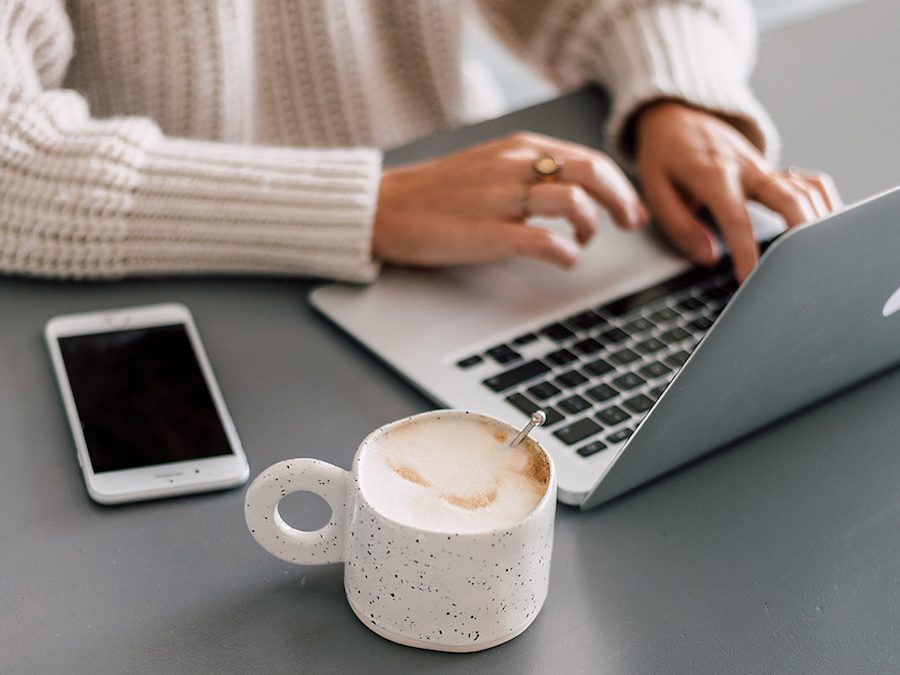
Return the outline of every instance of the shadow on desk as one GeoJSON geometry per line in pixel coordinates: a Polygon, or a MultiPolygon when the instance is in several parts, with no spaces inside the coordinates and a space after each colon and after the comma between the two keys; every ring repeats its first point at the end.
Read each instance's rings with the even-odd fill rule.
{"type": "MultiPolygon", "coordinates": [[[[178,672],[238,672],[257,673],[272,672],[271,653],[278,653],[282,659],[277,672],[314,673],[378,673],[395,671],[402,658],[403,667],[399,672],[438,672],[444,669],[466,667],[466,661],[474,667],[476,655],[459,655],[425,651],[393,644],[372,633],[353,616],[344,596],[342,564],[284,570],[282,579],[260,578],[255,585],[237,584],[228,592],[223,590],[213,602],[207,602],[181,614],[140,626],[141,637],[132,644],[122,644],[120,672],[135,672],[147,667],[161,651],[169,654],[168,664],[176,663],[178,672]],[[335,665],[335,653],[341,653],[340,666],[335,665]]],[[[515,660],[521,664],[523,656],[520,649],[515,660]]],[[[98,649],[110,650],[110,645],[96,645],[98,649]]],[[[480,661],[477,670],[486,673],[480,661]]]]}

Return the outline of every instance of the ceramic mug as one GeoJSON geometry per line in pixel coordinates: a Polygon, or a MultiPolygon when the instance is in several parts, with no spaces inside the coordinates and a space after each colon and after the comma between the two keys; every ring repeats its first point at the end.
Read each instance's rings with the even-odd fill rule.
{"type": "Polygon", "coordinates": [[[247,525],[257,542],[274,555],[288,562],[304,565],[344,562],[344,587],[351,609],[364,624],[381,636],[404,645],[443,651],[468,652],[490,648],[516,637],[530,625],[542,608],[548,589],[556,498],[556,472],[550,457],[537,442],[530,439],[546,459],[549,473],[545,491],[536,507],[515,525],[473,534],[425,530],[392,520],[378,511],[366,497],[366,485],[360,479],[360,466],[366,462],[368,450],[401,425],[427,419],[452,421],[462,415],[470,415],[501,428],[512,437],[518,430],[494,418],[464,411],[443,410],[424,413],[380,427],[362,441],[349,472],[323,461],[308,458],[287,460],[269,467],[254,480],[246,494],[245,513],[247,525]],[[278,504],[286,495],[300,490],[319,494],[332,508],[331,520],[319,530],[308,532],[289,527],[279,515],[278,504]]]}

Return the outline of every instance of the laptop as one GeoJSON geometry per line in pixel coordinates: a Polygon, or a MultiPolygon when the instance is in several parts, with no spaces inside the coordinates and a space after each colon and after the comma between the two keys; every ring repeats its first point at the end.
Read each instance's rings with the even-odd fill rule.
{"type": "MultiPolygon", "coordinates": [[[[586,509],[605,502],[900,361],[900,190],[894,190],[812,224],[777,236],[766,249],[757,268],[739,289],[726,262],[712,269],[695,268],[678,256],[652,229],[628,234],[605,222],[573,271],[562,271],[529,259],[441,270],[388,268],[372,287],[328,284],[311,291],[311,304],[439,405],[485,412],[520,427],[537,408],[546,411],[547,423],[531,433],[551,454],[558,470],[559,501],[586,509]]],[[[499,135],[511,129],[531,129],[601,148],[600,115],[606,101],[600,92],[589,88],[494,121],[436,136],[387,154],[387,162],[409,162],[499,135]]],[[[752,209],[757,236],[765,240],[782,229],[780,221],[762,209],[752,209]]],[[[535,221],[532,226],[567,228],[556,221],[535,221]]]]}

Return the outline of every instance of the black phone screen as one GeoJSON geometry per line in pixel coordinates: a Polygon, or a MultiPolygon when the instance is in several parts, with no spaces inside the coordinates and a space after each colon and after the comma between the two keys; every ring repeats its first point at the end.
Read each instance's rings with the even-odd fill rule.
{"type": "Polygon", "coordinates": [[[59,338],[59,344],[94,472],[99,473],[232,454],[232,450],[184,325],[176,324],[59,338]]]}

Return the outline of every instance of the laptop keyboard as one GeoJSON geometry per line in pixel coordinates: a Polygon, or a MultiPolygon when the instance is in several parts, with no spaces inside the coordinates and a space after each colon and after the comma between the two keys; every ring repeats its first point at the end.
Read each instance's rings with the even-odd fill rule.
{"type": "Polygon", "coordinates": [[[624,442],[664,390],[738,287],[726,261],[714,268],[692,270],[647,289],[605,305],[580,312],[565,319],[458,361],[456,366],[464,370],[485,362],[496,366],[496,372],[482,381],[482,385],[528,416],[539,408],[548,416],[545,425],[558,440],[584,459],[624,442]]]}

